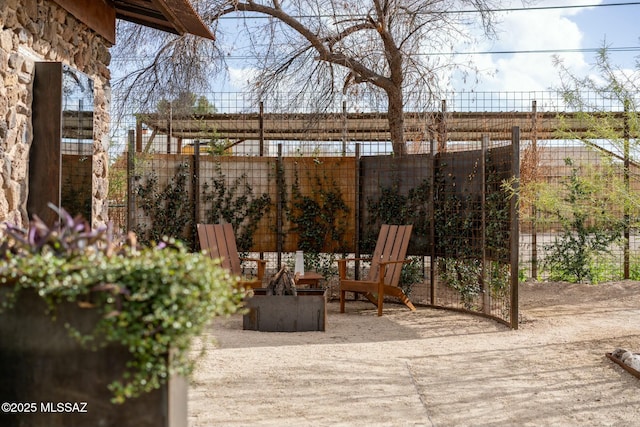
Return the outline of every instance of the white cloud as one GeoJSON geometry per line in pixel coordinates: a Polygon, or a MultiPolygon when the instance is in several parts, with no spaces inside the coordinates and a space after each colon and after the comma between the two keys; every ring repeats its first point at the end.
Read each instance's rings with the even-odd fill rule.
{"type": "MultiPolygon", "coordinates": [[[[478,51],[518,51],[567,50],[583,48],[583,31],[571,18],[581,10],[576,8],[508,12],[501,16],[498,31],[498,40],[490,42],[486,41],[473,48],[478,51]]],[[[515,54],[475,55],[473,59],[478,68],[485,71],[478,86],[473,88],[464,87],[459,83],[454,83],[455,90],[468,89],[494,91],[545,91],[558,84],[558,70],[553,65],[553,53],[513,53],[515,54]]],[[[564,64],[577,74],[587,73],[590,69],[583,52],[558,52],[564,64]]],[[[531,6],[537,7],[558,5],[558,1],[540,1],[531,6]]],[[[566,0],[563,5],[583,4],[582,0],[566,0]]],[[[513,2],[512,6],[517,7],[521,2],[513,2]]]]}
{"type": "Polygon", "coordinates": [[[240,68],[234,68],[232,67],[228,69],[229,76],[228,81],[231,87],[227,89],[230,91],[242,91],[247,90],[250,81],[259,75],[259,71],[255,68],[248,67],[240,68]]]}

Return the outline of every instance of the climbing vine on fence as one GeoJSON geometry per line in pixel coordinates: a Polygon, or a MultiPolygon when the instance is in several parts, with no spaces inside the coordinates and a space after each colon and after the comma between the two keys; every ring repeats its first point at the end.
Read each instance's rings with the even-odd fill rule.
{"type": "MultiPolygon", "coordinates": [[[[492,298],[503,298],[507,296],[510,283],[509,253],[510,231],[510,208],[509,197],[502,184],[503,173],[488,150],[486,159],[485,182],[481,183],[485,189],[484,220],[481,194],[473,194],[458,178],[455,174],[448,172],[446,163],[442,163],[436,171],[435,223],[436,248],[438,275],[444,284],[458,293],[462,304],[467,310],[479,310],[481,306],[482,283],[486,283],[485,291],[491,293],[492,298]]],[[[466,177],[470,182],[476,178],[476,169],[466,177]]]]}
{"type": "Polygon", "coordinates": [[[452,190],[456,187],[456,175],[450,175],[451,182],[446,182],[444,173],[445,163],[436,172],[436,185],[434,213],[435,220],[436,253],[439,257],[437,264],[438,276],[446,286],[456,291],[460,296],[463,306],[467,309],[477,308],[475,301],[481,290],[480,283],[480,254],[475,240],[480,222],[480,212],[470,194],[458,194],[452,190]]]}
{"type": "Polygon", "coordinates": [[[425,237],[430,235],[430,184],[428,180],[423,180],[417,187],[409,189],[405,194],[400,193],[399,186],[389,186],[381,187],[378,199],[369,198],[367,205],[368,216],[367,227],[360,250],[369,254],[374,249],[380,224],[413,224],[412,239],[412,246],[409,252],[425,254],[429,253],[428,243],[425,237]]]}
{"type": "Polygon", "coordinates": [[[139,182],[135,189],[137,204],[149,221],[143,224],[136,224],[133,230],[138,236],[139,241],[145,245],[161,241],[164,236],[179,239],[192,246],[194,239],[193,235],[192,202],[188,187],[189,165],[184,162],[177,166],[175,175],[165,187],[159,190],[158,175],[152,172],[144,179],[138,175],[135,179],[139,182]]]}
{"type": "Polygon", "coordinates": [[[291,197],[287,204],[286,216],[293,226],[291,230],[298,233],[298,248],[304,252],[305,268],[314,270],[326,276],[336,274],[337,268],[335,261],[338,252],[343,252],[346,245],[344,238],[346,233],[349,216],[351,210],[345,201],[338,185],[334,180],[330,180],[326,174],[320,175],[320,171],[316,168],[314,174],[307,170],[307,178],[315,184],[307,187],[309,192],[303,192],[298,171],[294,170],[294,181],[291,187],[291,197]]]}
{"type": "Polygon", "coordinates": [[[300,250],[318,253],[328,250],[332,252],[340,252],[345,246],[343,238],[346,232],[348,217],[350,209],[344,200],[341,191],[336,182],[318,174],[308,177],[314,182],[314,186],[309,186],[309,192],[305,194],[302,190],[297,169],[294,174],[294,181],[291,187],[291,194],[287,211],[287,218],[293,224],[292,231],[297,232],[299,237],[298,246],[300,250]]]}
{"type": "Polygon", "coordinates": [[[253,244],[253,238],[261,219],[269,210],[271,206],[271,199],[268,193],[256,195],[249,181],[246,172],[231,182],[223,173],[220,163],[216,163],[216,174],[210,183],[204,182],[202,193],[202,200],[206,206],[205,215],[207,222],[212,223],[226,222],[232,224],[236,237],[237,246],[240,251],[249,251],[253,244]]]}

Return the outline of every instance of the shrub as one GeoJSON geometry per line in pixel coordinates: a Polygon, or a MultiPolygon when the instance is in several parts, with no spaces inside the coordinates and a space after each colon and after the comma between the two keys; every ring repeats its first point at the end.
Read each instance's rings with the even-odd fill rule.
{"type": "Polygon", "coordinates": [[[92,331],[83,334],[71,325],[66,325],[71,335],[84,345],[94,349],[116,342],[129,350],[131,357],[123,377],[110,384],[114,403],[121,403],[126,399],[160,387],[173,374],[188,376],[192,372],[194,360],[189,357],[190,344],[213,316],[233,313],[238,309],[242,296],[232,277],[214,261],[200,253],[190,253],[182,243],[169,239],[150,247],[137,247],[134,234],[128,235],[127,242],[114,240],[109,229],[91,230],[87,222],[79,218],[72,218],[60,208],[60,222],[51,229],[36,217],[26,230],[7,225],[7,237],[0,248],[0,286],[14,285],[0,309],[20,309],[12,306],[18,292],[27,289],[35,291],[48,304],[50,316],[55,317],[57,303],[71,301],[100,311],[102,315],[92,331]]]}

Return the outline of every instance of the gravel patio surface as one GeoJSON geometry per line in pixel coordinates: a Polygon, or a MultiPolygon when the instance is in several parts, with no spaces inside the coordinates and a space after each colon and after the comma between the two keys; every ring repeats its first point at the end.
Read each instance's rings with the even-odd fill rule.
{"type": "Polygon", "coordinates": [[[377,318],[374,305],[363,302],[347,303],[347,313],[339,314],[337,302],[329,302],[326,332],[281,333],[242,331],[242,315],[216,319],[202,338],[202,343],[212,343],[198,364],[189,393],[189,425],[193,427],[230,426],[640,426],[640,380],[606,358],[605,354],[619,347],[640,353],[640,282],[624,281],[597,285],[553,283],[527,283],[519,285],[521,322],[517,331],[491,320],[461,313],[424,307],[412,313],[401,305],[385,304],[385,315],[377,318]]]}

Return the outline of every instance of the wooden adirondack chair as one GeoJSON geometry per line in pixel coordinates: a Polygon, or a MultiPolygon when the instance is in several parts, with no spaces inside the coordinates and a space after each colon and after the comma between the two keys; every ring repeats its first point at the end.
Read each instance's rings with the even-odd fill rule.
{"type": "Polygon", "coordinates": [[[411,310],[415,310],[414,306],[398,285],[400,278],[403,263],[408,262],[405,258],[412,230],[412,225],[382,225],[375,249],[371,261],[371,266],[367,277],[362,280],[352,280],[347,278],[347,261],[363,260],[359,258],[338,259],[340,286],[340,312],[345,313],[345,292],[361,293],[378,308],[378,316],[382,316],[384,295],[395,296],[411,310]]]}
{"type": "Polygon", "coordinates": [[[201,250],[205,250],[213,260],[219,258],[222,260],[222,267],[228,270],[234,275],[240,277],[240,285],[246,289],[251,288],[253,289],[262,287],[262,280],[265,272],[266,260],[262,260],[253,258],[240,258],[237,249],[236,241],[232,226],[230,223],[224,224],[197,224],[197,229],[201,250]],[[257,273],[255,278],[247,279],[242,277],[241,264],[242,261],[257,262],[257,273]]]}

